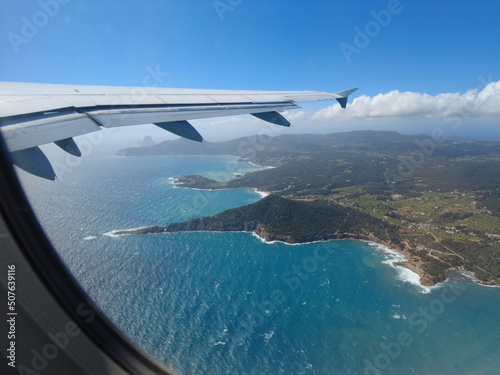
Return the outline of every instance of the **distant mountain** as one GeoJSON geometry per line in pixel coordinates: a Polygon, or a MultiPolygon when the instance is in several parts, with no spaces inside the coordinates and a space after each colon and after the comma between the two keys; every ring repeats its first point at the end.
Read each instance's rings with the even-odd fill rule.
{"type": "Polygon", "coordinates": [[[315,134],[291,135],[282,135],[270,138],[266,136],[250,136],[222,142],[204,142],[200,143],[182,139],[167,141],[152,146],[129,148],[118,151],[116,155],[123,156],[168,155],[219,155],[223,154],[241,156],[245,152],[245,148],[251,148],[253,145],[258,152],[268,148],[275,150],[305,151],[309,151],[318,147],[329,147],[337,145],[375,145],[373,144],[386,145],[392,142],[403,142],[405,143],[414,141],[415,136],[407,136],[391,131],[354,131],[356,132],[336,133],[324,135],[315,134]]]}
{"type": "Polygon", "coordinates": [[[322,135],[318,134],[293,134],[271,137],[260,135],[250,136],[222,142],[195,142],[181,138],[173,141],[166,141],[152,146],[129,148],[118,151],[115,155],[122,156],[170,155],[232,155],[263,164],[267,162],[272,164],[276,157],[286,155],[297,155],[307,153],[317,154],[334,151],[341,152],[356,150],[357,151],[376,151],[389,152],[394,155],[429,147],[423,152],[431,152],[433,157],[440,156],[448,157],[470,155],[482,155],[496,151],[497,153],[500,142],[474,141],[451,138],[446,140],[440,139],[434,139],[428,135],[403,135],[394,131],[376,131],[366,130],[322,135]]]}
{"type": "Polygon", "coordinates": [[[150,135],[146,136],[145,136],[142,141],[138,141],[137,144],[140,146],[144,147],[148,147],[156,144],[150,135]]]}

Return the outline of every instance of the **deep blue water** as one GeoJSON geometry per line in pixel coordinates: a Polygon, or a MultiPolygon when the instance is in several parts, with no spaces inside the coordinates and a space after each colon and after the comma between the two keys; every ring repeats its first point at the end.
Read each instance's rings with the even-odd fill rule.
{"type": "Polygon", "coordinates": [[[234,157],[163,156],[132,158],[90,156],[59,170],[60,181],[50,182],[20,173],[38,217],[61,256],[91,297],[120,328],[149,352],[182,374],[500,374],[500,289],[480,286],[459,275],[439,286],[427,291],[411,282],[412,275],[388,264],[393,257],[375,246],[359,241],[333,241],[294,246],[281,243],[267,244],[249,233],[183,233],[113,237],[106,234],[115,230],[157,225],[215,214],[225,209],[255,202],[260,198],[256,192],[245,189],[210,191],[175,188],[171,177],[187,174],[201,174],[227,180],[236,172],[247,172],[258,168],[248,163],[237,163],[234,157]]]}

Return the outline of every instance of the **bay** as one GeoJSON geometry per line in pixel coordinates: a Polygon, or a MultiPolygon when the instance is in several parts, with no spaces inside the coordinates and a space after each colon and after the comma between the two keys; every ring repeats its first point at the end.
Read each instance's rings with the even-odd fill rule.
{"type": "Polygon", "coordinates": [[[457,273],[446,282],[429,290],[418,285],[402,270],[389,264],[395,256],[379,246],[359,241],[335,241],[297,245],[266,243],[249,233],[175,233],[155,235],[111,236],[114,230],[166,224],[214,214],[226,209],[252,203],[261,197],[251,189],[208,191],[178,188],[172,182],[178,175],[199,174],[222,181],[259,168],[254,165],[239,162],[232,156],[204,156],[90,157],[61,172],[59,181],[49,182],[20,172],[21,179],[38,218],[61,257],[93,300],[116,325],[146,350],[181,374],[497,374],[500,367],[500,289],[479,286],[457,273]]]}

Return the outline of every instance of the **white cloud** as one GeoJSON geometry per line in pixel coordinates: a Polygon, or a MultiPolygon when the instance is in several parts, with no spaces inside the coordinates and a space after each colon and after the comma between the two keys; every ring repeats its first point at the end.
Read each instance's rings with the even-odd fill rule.
{"type": "Polygon", "coordinates": [[[296,111],[291,110],[293,111],[285,111],[283,114],[286,119],[293,123],[295,121],[301,120],[307,118],[307,115],[305,111],[296,111]]]}
{"type": "MultiPolygon", "coordinates": [[[[262,124],[262,120],[252,116],[244,115],[240,115],[238,116],[232,116],[216,118],[207,119],[202,123],[216,126],[229,124],[232,125],[236,124],[249,125],[258,125],[262,124]]],[[[285,118],[292,122],[304,119],[308,117],[305,111],[290,110],[292,111],[284,111],[282,114],[285,118]]]]}
{"type": "Polygon", "coordinates": [[[243,122],[243,120],[241,116],[228,116],[226,117],[222,117],[206,120],[205,123],[208,124],[218,126],[216,125],[237,124],[243,122]]]}
{"type": "Polygon", "coordinates": [[[361,96],[357,98],[345,109],[340,108],[337,104],[319,110],[311,116],[316,119],[334,119],[341,120],[398,117],[417,117],[440,118],[455,116],[468,117],[500,116],[500,81],[490,83],[480,90],[476,89],[471,89],[464,93],[444,93],[434,96],[423,93],[392,91],[371,97],[367,96],[361,96]]]}
{"type": "MultiPolygon", "coordinates": [[[[250,115],[232,116],[202,119],[190,121],[206,140],[212,142],[233,139],[244,136],[259,135],[268,135],[316,133],[323,134],[335,132],[370,129],[375,130],[391,130],[422,133],[429,133],[438,126],[447,127],[450,135],[468,137],[475,134],[479,137],[490,139],[500,139],[500,135],[497,124],[500,113],[500,81],[491,83],[479,90],[472,89],[464,93],[445,93],[434,96],[420,93],[393,91],[371,97],[362,95],[349,103],[346,109],[342,109],[337,102],[326,108],[310,110],[304,104],[304,109],[286,111],[281,114],[293,124],[290,128],[274,125],[250,115]],[[481,116],[481,122],[474,121],[481,116]],[[480,127],[484,128],[481,134],[480,127]]],[[[149,128],[138,127],[136,137],[131,141],[133,146],[146,135],[152,135],[156,142],[178,137],[152,125],[149,128]]],[[[128,131],[135,127],[125,127],[123,129],[128,131]]]]}

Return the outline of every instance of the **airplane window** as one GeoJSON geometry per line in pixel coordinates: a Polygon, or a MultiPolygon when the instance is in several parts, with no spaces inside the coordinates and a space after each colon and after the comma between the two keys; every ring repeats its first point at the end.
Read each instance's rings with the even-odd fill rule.
{"type": "Polygon", "coordinates": [[[291,374],[496,374],[500,365],[500,192],[500,151],[499,4],[492,1],[427,3],[404,1],[340,3],[323,1],[311,3],[220,1],[126,3],[44,0],[36,3],[1,3],[0,124],[2,159],[0,243],[2,247],[3,304],[9,320],[1,339],[9,355],[2,371],[17,373],[53,373],[73,365],[74,373],[291,374]],[[30,315],[33,329],[20,322],[30,315]],[[77,339],[83,350],[71,349],[77,339]]]}

